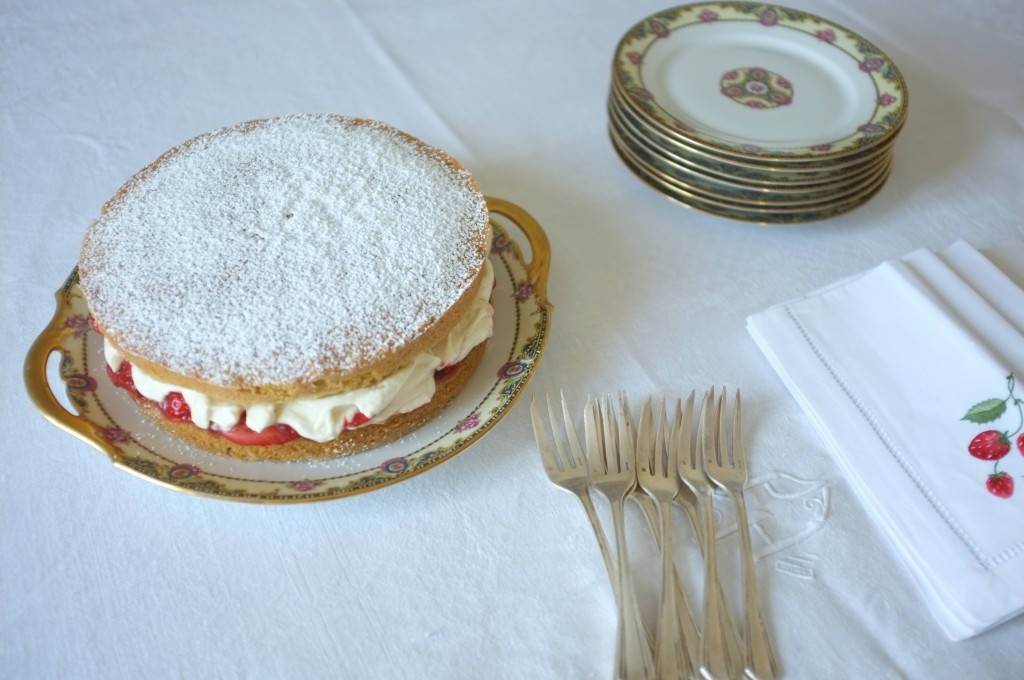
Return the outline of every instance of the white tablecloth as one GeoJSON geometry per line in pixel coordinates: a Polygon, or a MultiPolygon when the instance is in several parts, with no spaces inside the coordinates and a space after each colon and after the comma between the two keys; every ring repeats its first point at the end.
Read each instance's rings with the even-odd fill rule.
{"type": "Polygon", "coordinates": [[[295,112],[336,112],[384,120],[452,153],[474,174],[486,194],[516,202],[543,223],[552,242],[553,333],[539,370],[525,397],[561,387],[580,405],[586,393],[624,388],[635,402],[647,394],[679,395],[714,383],[743,387],[748,446],[761,522],[759,573],[786,678],[1005,678],[1017,673],[1024,620],[1016,619],[970,641],[951,643],[928,614],[911,579],[853,494],[819,437],[744,329],[746,316],[920,247],[938,249],[960,238],[982,249],[1024,234],[1024,72],[1020,69],[1024,6],[1012,0],[969,2],[807,0],[797,5],[853,29],[879,44],[899,66],[910,90],[910,116],[897,144],[894,175],[870,204],[832,221],[800,227],[767,228],[719,219],[675,205],[642,185],[620,164],[607,139],[605,105],[614,45],[632,23],[668,5],[652,2],[407,3],[366,1],[291,3],[13,0],[0,6],[0,344],[3,348],[0,426],[0,676],[15,678],[602,678],[612,669],[615,608],[599,554],[580,505],[548,482],[538,460],[525,399],[482,442],[442,466],[398,485],[347,499],[292,507],[237,504],[176,494],[114,469],[103,455],[43,421],[25,395],[21,374],[25,351],[53,313],[53,294],[74,266],[83,229],[125,179],[170,146],[203,131],[252,118],[295,112]]]}

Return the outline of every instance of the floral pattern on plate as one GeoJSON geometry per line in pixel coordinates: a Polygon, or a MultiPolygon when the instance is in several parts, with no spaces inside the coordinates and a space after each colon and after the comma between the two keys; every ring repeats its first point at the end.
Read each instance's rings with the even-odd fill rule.
{"type": "Polygon", "coordinates": [[[539,224],[523,210],[506,201],[488,198],[493,230],[491,257],[496,281],[492,299],[495,310],[495,331],[479,367],[462,392],[434,419],[407,437],[380,448],[327,461],[299,461],[283,463],[240,461],[202,451],[177,439],[153,424],[125,392],[113,386],[105,374],[101,339],[88,325],[89,314],[74,271],[57,295],[57,313],[32,347],[26,360],[26,386],[35,404],[50,421],[110,456],[114,464],[145,479],[178,491],[230,500],[269,503],[284,503],[335,499],[392,485],[438,465],[473,445],[508,413],[536,371],[549,333],[552,308],[546,297],[549,256],[548,240],[539,224]],[[46,376],[47,359],[55,351],[62,355],[59,372],[69,401],[78,414],[72,413],[57,400],[46,376]],[[532,255],[530,262],[502,223],[511,223],[526,235],[532,255]]]}
{"type": "MultiPolygon", "coordinates": [[[[758,3],[742,2],[734,3],[702,3],[681,6],[652,15],[635,24],[620,41],[613,62],[613,78],[630,103],[668,135],[728,157],[785,161],[813,161],[850,154],[881,143],[899,132],[907,114],[906,86],[898,69],[877,46],[852,31],[807,12],[758,3]],[[841,126],[821,139],[803,139],[796,143],[761,137],[761,129],[739,117],[735,126],[743,135],[721,133],[718,121],[709,115],[687,115],[688,111],[712,112],[710,83],[716,88],[715,97],[725,100],[723,81],[739,79],[742,68],[749,74],[751,64],[734,63],[729,69],[735,70],[735,78],[726,79],[719,71],[714,78],[696,72],[697,66],[686,69],[686,90],[691,101],[699,100],[703,91],[698,84],[708,81],[706,100],[696,107],[681,106],[671,97],[672,85],[654,85],[668,78],[664,74],[690,50],[702,49],[691,44],[693,36],[720,29],[729,39],[709,44],[717,57],[728,58],[726,44],[742,46],[745,39],[755,42],[770,40],[780,45],[778,58],[791,64],[804,64],[810,72],[836,72],[836,68],[822,69],[816,61],[829,61],[845,68],[836,90],[848,90],[847,99],[860,119],[834,121],[841,126]]],[[[786,86],[776,88],[775,96],[787,102],[768,111],[796,111],[794,80],[775,75],[776,86],[780,77],[786,86]]],[[[812,113],[794,114],[792,128],[798,129],[800,121],[815,120],[812,113]]],[[[768,63],[756,68],[770,73],[768,63]]],[[[744,55],[742,47],[736,47],[736,55],[744,55]]],[[[764,89],[771,99],[770,87],[766,83],[764,89]]]]}

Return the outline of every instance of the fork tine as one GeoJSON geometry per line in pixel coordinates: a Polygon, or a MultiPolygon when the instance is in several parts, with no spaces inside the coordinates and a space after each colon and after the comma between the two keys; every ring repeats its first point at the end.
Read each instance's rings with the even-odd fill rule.
{"type": "MultiPolygon", "coordinates": [[[[559,422],[554,409],[550,393],[545,392],[549,421],[552,431],[555,450],[557,454],[555,463],[559,471],[564,471],[566,466],[567,457],[564,440],[560,435],[559,422]]],[[[572,423],[568,419],[565,424],[567,428],[572,428],[572,423]]]]}
{"type": "Polygon", "coordinates": [[[737,388],[735,396],[733,424],[732,449],[733,465],[743,476],[744,484],[746,483],[747,467],[745,450],[742,436],[741,415],[741,399],[740,390],[737,388]]]}
{"type": "Polygon", "coordinates": [[[723,412],[726,396],[724,387],[721,393],[717,399],[714,417],[715,430],[719,431],[716,444],[713,448],[714,464],[719,468],[723,467],[727,464],[724,458],[723,451],[725,447],[725,441],[722,436],[724,433],[724,423],[723,412]]]}
{"type": "Polygon", "coordinates": [[[648,474],[654,470],[653,460],[654,452],[651,441],[652,423],[651,400],[649,397],[644,403],[641,409],[637,430],[636,457],[637,472],[648,474]]]}
{"type": "Polygon", "coordinates": [[[672,479],[675,478],[675,467],[673,458],[669,455],[668,446],[668,439],[669,434],[668,429],[666,409],[666,401],[664,396],[661,401],[656,428],[655,447],[654,453],[655,457],[655,461],[654,468],[659,476],[672,479]]]}
{"type": "Polygon", "coordinates": [[[549,474],[556,469],[557,465],[551,443],[547,433],[543,417],[538,401],[538,397],[535,395],[531,404],[531,418],[535,435],[541,455],[543,465],[549,474]]]}
{"type": "Polygon", "coordinates": [[[603,429],[602,424],[600,405],[596,399],[588,396],[584,412],[584,424],[587,449],[588,466],[591,472],[596,473],[605,470],[602,433],[603,429]]]}
{"type": "Polygon", "coordinates": [[[621,391],[618,394],[618,416],[619,426],[618,430],[617,469],[621,472],[634,469],[636,457],[636,431],[632,421],[631,411],[625,393],[621,391]]]}
{"type": "Polygon", "coordinates": [[[605,453],[604,470],[609,471],[618,470],[618,464],[617,460],[618,456],[618,438],[617,425],[615,417],[615,413],[609,396],[606,393],[602,398],[600,404],[600,408],[603,430],[603,441],[605,449],[605,453]]]}
{"type": "Polygon", "coordinates": [[[580,443],[575,426],[573,424],[573,419],[569,409],[568,403],[563,391],[560,391],[562,412],[569,449],[569,455],[565,456],[569,466],[575,469],[579,467],[585,467],[585,461],[580,443]]]}

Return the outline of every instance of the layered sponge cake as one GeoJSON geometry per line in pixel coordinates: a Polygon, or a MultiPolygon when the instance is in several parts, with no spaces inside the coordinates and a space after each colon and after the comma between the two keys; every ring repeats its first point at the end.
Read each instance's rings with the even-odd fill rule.
{"type": "Polygon", "coordinates": [[[480,360],[492,332],[490,234],[486,204],[471,176],[449,155],[383,123],[334,115],[299,115],[249,122],[196,137],[169,151],[131,178],[105,206],[85,235],[78,266],[81,285],[97,331],[103,335],[107,371],[114,383],[132,393],[147,414],[179,437],[209,451],[245,459],[286,460],[333,457],[390,442],[428,421],[462,389],[480,360]]]}

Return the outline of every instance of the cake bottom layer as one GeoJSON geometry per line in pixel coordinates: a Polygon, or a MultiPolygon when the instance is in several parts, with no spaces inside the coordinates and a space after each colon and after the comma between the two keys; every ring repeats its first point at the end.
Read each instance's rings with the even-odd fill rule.
{"type": "Polygon", "coordinates": [[[239,445],[212,431],[198,427],[190,422],[180,422],[169,419],[154,401],[138,400],[139,406],[156,424],[183,441],[210,452],[239,459],[283,462],[301,460],[322,460],[360,452],[387,444],[417,429],[436,416],[461,392],[481,361],[487,345],[487,340],[474,348],[466,357],[450,370],[436,376],[436,392],[429,402],[409,412],[396,414],[382,422],[344,431],[335,439],[323,443],[301,438],[279,444],[256,446],[239,445]]]}

